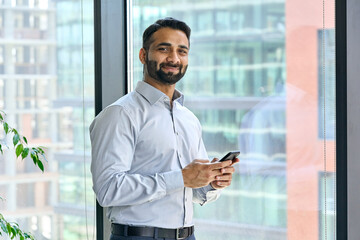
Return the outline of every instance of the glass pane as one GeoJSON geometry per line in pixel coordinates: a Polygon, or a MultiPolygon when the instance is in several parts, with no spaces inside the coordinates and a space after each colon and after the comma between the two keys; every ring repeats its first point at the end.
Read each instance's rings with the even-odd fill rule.
{"type": "Polygon", "coordinates": [[[0,202],[0,212],[9,222],[17,222],[24,231],[32,233],[36,239],[86,239],[87,235],[93,236],[95,225],[95,198],[91,188],[90,161],[90,143],[88,135],[88,127],[94,116],[94,88],[93,84],[94,72],[93,47],[93,0],[66,0],[62,1],[48,0],[10,0],[0,2],[0,109],[6,113],[5,120],[27,138],[29,146],[44,146],[47,161],[44,161],[45,170],[43,174],[34,164],[30,156],[22,161],[15,156],[10,135],[6,139],[1,124],[0,139],[1,143],[7,144],[9,148],[3,148],[4,154],[0,156],[0,195],[4,200],[0,202]]]}
{"type": "Polygon", "coordinates": [[[199,239],[267,240],[272,239],[335,239],[335,180],[333,176],[335,169],[335,34],[334,1],[311,0],[257,1],[210,0],[198,1],[187,0],[174,2],[158,0],[149,1],[131,0],[131,27],[132,65],[133,83],[142,80],[142,66],[138,58],[138,52],[142,45],[142,32],[158,19],[170,16],[185,21],[192,29],[189,67],[186,74],[176,87],[185,94],[185,104],[199,119],[203,128],[203,139],[210,158],[223,156],[226,152],[237,149],[241,151],[240,160],[231,186],[223,191],[221,196],[216,202],[194,208],[196,233],[199,239]]]}

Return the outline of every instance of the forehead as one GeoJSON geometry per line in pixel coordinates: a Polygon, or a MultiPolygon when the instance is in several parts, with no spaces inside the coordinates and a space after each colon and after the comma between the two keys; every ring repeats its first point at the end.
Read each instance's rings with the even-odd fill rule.
{"type": "Polygon", "coordinates": [[[189,47],[189,42],[186,35],[183,31],[170,28],[162,28],[154,33],[152,36],[150,47],[155,46],[160,43],[169,43],[172,45],[177,46],[182,45],[188,47],[189,47]]]}

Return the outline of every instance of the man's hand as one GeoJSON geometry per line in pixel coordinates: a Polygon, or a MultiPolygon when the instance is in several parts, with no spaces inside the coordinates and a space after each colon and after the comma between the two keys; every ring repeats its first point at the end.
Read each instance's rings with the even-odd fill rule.
{"type": "MultiPolygon", "coordinates": [[[[235,171],[234,167],[231,166],[239,162],[239,159],[237,158],[230,163],[232,164],[220,170],[221,172],[223,174],[215,177],[216,180],[211,182],[211,186],[215,189],[222,189],[228,187],[231,183],[232,179],[232,175],[235,171]]],[[[215,162],[219,161],[217,160],[219,159],[215,158],[212,161],[212,163],[215,162]]]]}
{"type": "MultiPolygon", "coordinates": [[[[184,182],[185,187],[198,188],[206,186],[215,180],[220,180],[218,181],[223,182],[224,180],[217,179],[217,177],[223,177],[224,175],[223,171],[228,167],[233,168],[229,166],[233,163],[231,160],[222,162],[214,162],[215,158],[211,163],[207,160],[195,160],[185,167],[182,171],[184,182]]],[[[226,173],[231,170],[226,170],[225,173],[226,173]]]]}

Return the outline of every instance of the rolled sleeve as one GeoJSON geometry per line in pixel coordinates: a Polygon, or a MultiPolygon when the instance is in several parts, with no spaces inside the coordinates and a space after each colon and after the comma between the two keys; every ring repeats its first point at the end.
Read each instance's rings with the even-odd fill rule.
{"type": "Polygon", "coordinates": [[[198,204],[203,205],[207,203],[212,202],[218,199],[220,195],[221,191],[221,190],[214,189],[210,184],[206,186],[201,188],[195,189],[193,189],[193,202],[198,204]]]}

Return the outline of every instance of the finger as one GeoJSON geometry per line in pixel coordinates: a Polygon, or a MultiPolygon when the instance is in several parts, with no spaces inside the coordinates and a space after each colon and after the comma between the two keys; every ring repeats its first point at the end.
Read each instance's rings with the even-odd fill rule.
{"type": "Polygon", "coordinates": [[[215,180],[230,181],[232,180],[232,175],[231,174],[227,174],[227,175],[216,176],[215,179],[215,180]]]}
{"type": "Polygon", "coordinates": [[[212,187],[215,189],[220,189],[225,188],[217,184],[217,181],[212,181],[214,182],[211,182],[212,187]]]}
{"type": "Polygon", "coordinates": [[[201,159],[196,159],[192,162],[201,163],[209,163],[210,161],[209,160],[201,159]]]}
{"type": "Polygon", "coordinates": [[[221,171],[221,169],[216,169],[211,171],[211,175],[213,178],[215,180],[217,176],[222,176],[223,174],[221,171]]]}
{"type": "Polygon", "coordinates": [[[228,175],[232,175],[235,171],[235,169],[233,167],[229,166],[227,166],[223,168],[215,168],[215,170],[213,164],[209,165],[208,165],[210,172],[211,179],[215,179],[217,176],[221,176],[225,174],[228,175]],[[211,169],[212,168],[214,169],[211,169]]]}
{"type": "Polygon", "coordinates": [[[214,181],[219,180],[223,180],[227,181],[230,180],[231,182],[232,177],[232,173],[227,173],[223,174],[221,170],[223,169],[217,169],[212,171],[211,177],[210,179],[214,181]]]}
{"type": "Polygon", "coordinates": [[[228,160],[226,161],[213,163],[212,162],[211,167],[214,171],[214,169],[221,169],[231,165],[232,161],[233,160],[228,160]]]}
{"type": "Polygon", "coordinates": [[[226,173],[233,174],[235,172],[235,168],[234,168],[230,166],[231,167],[226,167],[220,170],[222,174],[228,174],[226,173]]]}
{"type": "Polygon", "coordinates": [[[240,162],[239,158],[235,158],[232,162],[231,166],[232,165],[233,165],[239,162],[240,162]]]}
{"type": "Polygon", "coordinates": [[[218,158],[214,158],[211,162],[212,163],[214,163],[218,161],[219,159],[218,158]]]}
{"type": "Polygon", "coordinates": [[[229,181],[215,181],[215,184],[221,187],[225,187],[230,186],[231,182],[229,181]]]}

